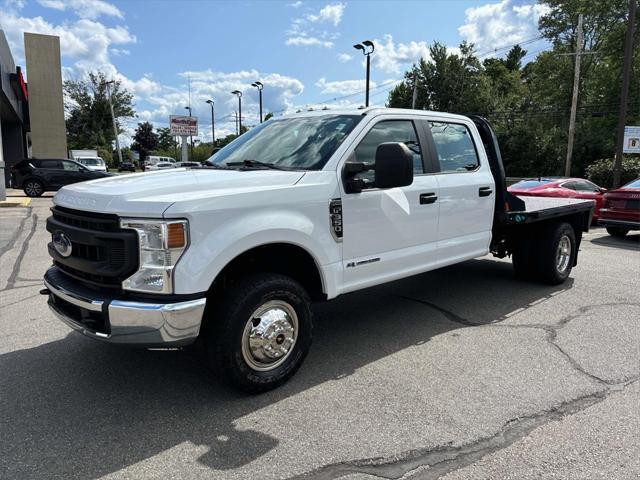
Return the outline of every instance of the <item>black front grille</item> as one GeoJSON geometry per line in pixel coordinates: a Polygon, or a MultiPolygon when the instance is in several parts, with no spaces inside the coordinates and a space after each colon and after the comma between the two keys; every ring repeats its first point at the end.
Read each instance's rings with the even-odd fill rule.
{"type": "Polygon", "coordinates": [[[121,282],[138,269],[138,246],[137,233],[129,229],[120,229],[119,218],[115,215],[79,211],[55,206],[52,210],[53,215],[47,220],[47,230],[53,234],[62,233],[71,243],[71,254],[65,258],[58,252],[52,242],[49,246],[49,251],[56,265],[67,275],[84,281],[96,288],[120,289],[121,282]]]}
{"type": "Polygon", "coordinates": [[[118,217],[115,215],[90,212],[83,212],[61,207],[52,207],[53,218],[60,222],[68,225],[91,231],[106,232],[116,232],[120,230],[119,221],[118,217]]]}

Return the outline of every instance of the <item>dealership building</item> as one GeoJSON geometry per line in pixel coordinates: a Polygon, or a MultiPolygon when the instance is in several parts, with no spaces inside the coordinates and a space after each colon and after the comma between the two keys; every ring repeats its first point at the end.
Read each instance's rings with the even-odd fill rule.
{"type": "Polygon", "coordinates": [[[26,71],[20,66],[16,65],[3,30],[0,29],[0,129],[1,137],[0,162],[4,161],[4,179],[0,178],[0,183],[4,180],[4,185],[9,185],[10,167],[25,158],[34,157],[65,158],[67,153],[62,84],[59,37],[54,36],[25,33],[24,38],[25,45],[26,71]]]}

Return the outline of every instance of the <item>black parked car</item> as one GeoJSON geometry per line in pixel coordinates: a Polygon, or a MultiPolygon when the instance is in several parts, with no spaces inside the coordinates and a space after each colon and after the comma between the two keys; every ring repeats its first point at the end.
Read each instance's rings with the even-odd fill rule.
{"type": "Polygon", "coordinates": [[[118,172],[129,171],[134,173],[136,168],[134,163],[125,161],[120,164],[118,168],[118,172]]]}
{"type": "Polygon", "coordinates": [[[42,195],[46,191],[55,191],[66,185],[79,182],[110,176],[108,173],[99,171],[91,171],[81,164],[75,161],[66,159],[37,159],[34,158],[21,161],[12,168],[12,187],[22,189],[28,197],[37,197],[42,195]]]}

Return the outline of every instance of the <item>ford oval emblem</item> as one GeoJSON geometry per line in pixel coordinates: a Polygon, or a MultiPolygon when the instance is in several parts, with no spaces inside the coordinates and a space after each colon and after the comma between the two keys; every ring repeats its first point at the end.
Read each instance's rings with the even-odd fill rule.
{"type": "Polygon", "coordinates": [[[66,258],[70,256],[72,252],[72,244],[68,237],[62,232],[56,231],[52,237],[53,245],[55,249],[61,256],[66,258]]]}

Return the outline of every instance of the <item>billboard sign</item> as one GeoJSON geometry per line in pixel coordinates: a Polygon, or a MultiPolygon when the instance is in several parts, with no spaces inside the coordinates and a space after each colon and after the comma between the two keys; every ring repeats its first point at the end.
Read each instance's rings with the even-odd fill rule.
{"type": "Polygon", "coordinates": [[[173,114],[170,118],[170,134],[173,136],[198,136],[198,121],[197,117],[183,116],[175,116],[173,114]]]}
{"type": "Polygon", "coordinates": [[[624,134],[623,153],[635,153],[640,154],[640,126],[626,126],[624,134]]]}

